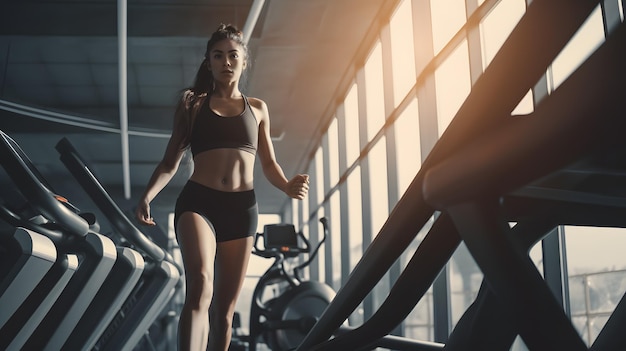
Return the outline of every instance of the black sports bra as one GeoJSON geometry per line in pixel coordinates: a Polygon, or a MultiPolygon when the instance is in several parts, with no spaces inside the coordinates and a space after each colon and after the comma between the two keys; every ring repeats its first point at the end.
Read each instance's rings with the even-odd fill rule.
{"type": "Polygon", "coordinates": [[[243,96],[244,104],[244,111],[237,116],[225,117],[217,115],[209,106],[210,96],[206,96],[195,118],[193,125],[190,142],[191,153],[194,157],[201,152],[213,149],[226,148],[233,148],[248,152],[256,156],[258,142],[258,125],[257,120],[246,96],[243,96]]]}

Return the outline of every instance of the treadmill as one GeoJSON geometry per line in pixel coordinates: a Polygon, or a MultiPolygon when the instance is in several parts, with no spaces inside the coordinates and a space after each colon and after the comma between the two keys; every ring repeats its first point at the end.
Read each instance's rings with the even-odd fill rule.
{"type": "MultiPolygon", "coordinates": [[[[168,252],[159,247],[134,225],[105,190],[67,138],[64,138],[57,143],[56,148],[60,155],[61,160],[84,189],[118,233],[136,249],[142,253],[146,262],[146,266],[139,282],[115,317],[102,335],[91,349],[96,350],[132,350],[146,333],[167,305],[179,286],[182,286],[182,269],[175,261],[168,252]]],[[[63,348],[71,349],[74,341],[81,337],[80,329],[76,328],[63,348]]]]}
{"type": "Polygon", "coordinates": [[[0,131],[0,150],[2,158],[2,165],[27,203],[15,211],[3,205],[2,216],[18,227],[29,226],[39,231],[48,231],[56,240],[55,244],[60,252],[67,253],[59,256],[68,259],[67,263],[61,262],[57,276],[42,280],[39,284],[12,316],[2,334],[2,340],[8,349],[28,349],[59,350],[109,276],[119,276],[123,273],[118,269],[123,262],[133,258],[133,249],[123,248],[118,250],[112,240],[96,232],[99,228],[94,215],[86,213],[82,213],[67,200],[53,192],[49,185],[17,143],[6,134],[0,131]],[[75,264],[76,258],[78,264],[75,270],[71,269],[75,264]],[[32,306],[37,306],[36,311],[32,310],[32,306]],[[67,279],[70,271],[72,276],[67,279]],[[118,251],[121,255],[119,261],[118,251]]]}
{"type": "Polygon", "coordinates": [[[57,251],[52,240],[43,235],[25,228],[15,228],[13,236],[4,231],[0,231],[0,306],[4,306],[0,310],[0,329],[9,319],[26,298],[35,288],[38,283],[52,267],[57,258],[57,251]]]}
{"type": "Polygon", "coordinates": [[[2,267],[11,267],[7,275],[3,275],[3,289],[2,304],[3,322],[0,328],[0,349],[11,350],[21,349],[25,342],[48,312],[78,268],[78,255],[56,250],[55,242],[60,242],[62,234],[28,221],[24,221],[2,204],[0,208],[0,217],[5,220],[7,224],[14,226],[9,230],[14,230],[13,243],[7,242],[0,244],[0,249],[3,253],[2,267]],[[45,254],[53,260],[43,276],[35,265],[43,266],[39,263],[31,262],[37,257],[45,254]],[[21,255],[15,260],[15,255],[21,255]],[[13,260],[14,264],[8,263],[13,260]]]}
{"type": "MultiPolygon", "coordinates": [[[[42,222],[27,204],[18,209],[23,213],[31,210],[28,221],[22,221],[19,215],[10,209],[9,202],[14,206],[18,205],[18,199],[24,198],[30,193],[22,194],[12,187],[5,187],[0,195],[0,307],[0,349],[6,349],[13,340],[16,334],[29,335],[43,318],[78,267],[78,256],[57,251],[57,245],[69,239],[60,232],[37,224],[42,222]]],[[[0,146],[0,163],[4,169],[8,169],[9,173],[4,172],[1,176],[23,178],[21,183],[27,187],[27,178],[15,173],[22,167],[22,159],[18,154],[22,150],[14,148],[14,141],[2,134],[0,146]]],[[[49,212],[63,213],[67,209],[60,201],[47,202],[49,212]]],[[[75,221],[64,223],[69,226],[76,225],[79,231],[83,231],[82,218],[75,221]]],[[[42,191],[43,197],[47,195],[44,188],[36,188],[40,184],[32,188],[32,192],[42,191]]]]}
{"type": "Polygon", "coordinates": [[[71,333],[65,341],[63,349],[79,350],[88,350],[92,348],[97,340],[104,332],[108,325],[122,308],[125,301],[139,282],[142,274],[145,268],[145,262],[142,255],[134,249],[127,247],[117,246],[118,257],[112,270],[88,307],[71,333]]]}

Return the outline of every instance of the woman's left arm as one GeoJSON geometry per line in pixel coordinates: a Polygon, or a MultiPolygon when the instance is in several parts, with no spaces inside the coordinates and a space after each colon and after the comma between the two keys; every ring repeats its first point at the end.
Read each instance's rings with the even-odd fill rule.
{"type": "Polygon", "coordinates": [[[287,179],[281,167],[277,162],[270,134],[269,112],[266,103],[259,99],[250,98],[250,103],[255,109],[256,114],[259,119],[258,149],[257,153],[265,176],[269,182],[292,198],[302,199],[307,195],[309,187],[309,176],[305,174],[299,174],[295,176],[290,180],[287,179]]]}

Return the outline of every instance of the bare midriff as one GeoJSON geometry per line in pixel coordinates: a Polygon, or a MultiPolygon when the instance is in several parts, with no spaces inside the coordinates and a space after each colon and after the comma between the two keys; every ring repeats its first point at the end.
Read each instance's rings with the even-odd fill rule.
{"type": "Polygon", "coordinates": [[[203,185],[217,190],[229,192],[236,192],[249,190],[253,190],[253,180],[255,156],[248,152],[236,149],[225,148],[208,150],[194,156],[194,170],[190,180],[203,185]]]}

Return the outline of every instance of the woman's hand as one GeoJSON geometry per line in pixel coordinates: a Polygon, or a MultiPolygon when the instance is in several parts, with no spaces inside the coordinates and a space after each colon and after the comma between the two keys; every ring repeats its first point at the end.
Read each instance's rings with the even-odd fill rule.
{"type": "Polygon", "coordinates": [[[153,226],[156,225],[153,218],[150,215],[150,207],[149,202],[145,200],[141,200],[135,212],[136,217],[140,224],[153,226]]]}
{"type": "Polygon", "coordinates": [[[291,179],[287,184],[285,188],[285,193],[289,196],[293,198],[301,200],[305,198],[308,192],[309,188],[309,175],[305,174],[298,174],[291,179]]]}

